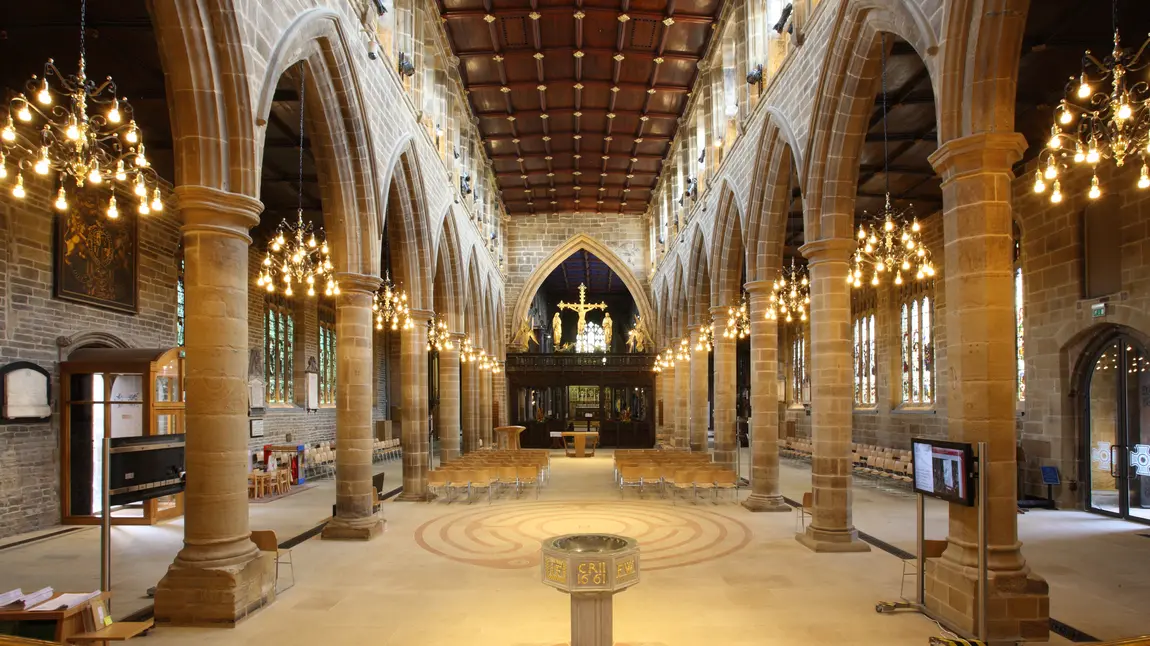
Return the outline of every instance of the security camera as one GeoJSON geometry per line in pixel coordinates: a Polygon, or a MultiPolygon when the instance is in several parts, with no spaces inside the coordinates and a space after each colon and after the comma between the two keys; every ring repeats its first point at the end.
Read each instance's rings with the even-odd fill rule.
{"type": "Polygon", "coordinates": [[[369,59],[373,60],[377,60],[379,56],[379,46],[377,40],[372,40],[369,42],[368,55],[369,59]]]}

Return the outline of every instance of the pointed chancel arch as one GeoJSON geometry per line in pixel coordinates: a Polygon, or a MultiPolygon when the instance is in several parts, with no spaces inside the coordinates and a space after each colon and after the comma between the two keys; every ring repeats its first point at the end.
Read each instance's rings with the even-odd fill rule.
{"type": "Polygon", "coordinates": [[[647,296],[646,290],[623,261],[603,243],[588,235],[577,234],[553,251],[549,257],[532,272],[519,295],[511,320],[512,325],[516,325],[526,317],[535,295],[549,274],[570,256],[581,250],[585,250],[593,254],[605,263],[624,283],[638,307],[641,316],[647,321],[656,321],[655,312],[647,296]]]}
{"type": "Polygon", "coordinates": [[[716,225],[712,235],[711,260],[711,303],[728,306],[736,304],[740,296],[747,266],[743,233],[742,216],[736,196],[728,185],[724,185],[724,191],[720,199],[716,225]]]}

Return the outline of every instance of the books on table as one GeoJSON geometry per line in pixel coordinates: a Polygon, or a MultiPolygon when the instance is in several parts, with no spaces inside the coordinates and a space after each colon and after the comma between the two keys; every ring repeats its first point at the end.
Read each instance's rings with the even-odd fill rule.
{"type": "Polygon", "coordinates": [[[0,599],[7,599],[7,603],[0,604],[0,607],[7,610],[21,610],[30,609],[47,601],[52,598],[54,591],[52,587],[46,587],[34,592],[24,594],[21,589],[16,589],[3,594],[0,599]]]}
{"type": "Polygon", "coordinates": [[[101,591],[96,591],[85,593],[65,593],[50,599],[30,608],[31,611],[59,611],[73,608],[82,604],[99,595],[101,591]]]}

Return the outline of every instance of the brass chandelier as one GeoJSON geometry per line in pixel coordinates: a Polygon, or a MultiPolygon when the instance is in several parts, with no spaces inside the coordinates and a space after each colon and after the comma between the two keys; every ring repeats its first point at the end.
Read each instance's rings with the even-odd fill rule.
{"type": "Polygon", "coordinates": [[[39,176],[57,175],[59,179],[54,207],[61,212],[68,209],[66,178],[78,189],[108,185],[110,193],[105,213],[109,219],[119,218],[117,191],[131,192],[137,200],[137,212],[142,215],[163,210],[156,174],[147,158],[142,133],[132,117],[133,111],[126,98],[117,98],[117,86],[109,75],[100,85],[86,76],[86,0],[81,0],[80,53],[77,74],[64,76],[51,58],[45,63],[43,77],[33,76],[27,83],[28,94],[18,93],[11,98],[6,123],[0,131],[0,180],[8,177],[7,159],[12,156],[16,167],[12,195],[19,200],[25,198],[24,173],[29,170],[39,176]]]}
{"type": "Polygon", "coordinates": [[[740,296],[739,303],[735,306],[728,307],[728,316],[726,328],[724,329],[723,336],[728,339],[744,339],[748,337],[750,333],[750,329],[749,306],[747,293],[743,291],[740,296]]]}
{"type": "Polygon", "coordinates": [[[881,283],[880,275],[894,274],[893,284],[900,286],[903,282],[903,273],[911,275],[920,280],[935,276],[928,249],[921,242],[921,227],[910,208],[899,210],[894,208],[891,201],[887,121],[888,115],[886,77],[886,50],[884,33],[882,37],[882,92],[884,164],[884,174],[886,185],[884,206],[879,214],[872,216],[864,211],[864,218],[869,219],[871,223],[860,226],[857,236],[857,248],[852,258],[846,282],[854,287],[861,287],[865,268],[872,267],[870,284],[875,287],[881,283]]]}
{"type": "Polygon", "coordinates": [[[810,302],[810,282],[805,265],[797,265],[792,255],[790,268],[783,268],[783,276],[772,283],[772,291],[769,304],[764,317],[769,320],[777,320],[781,318],[786,322],[793,322],[797,316],[799,321],[807,321],[807,312],[810,302]]]}
{"type": "Polygon", "coordinates": [[[653,368],[653,372],[660,373],[666,370],[673,370],[675,363],[675,356],[672,349],[668,348],[656,356],[655,363],[653,368]]]}
{"type": "Polygon", "coordinates": [[[695,346],[696,352],[712,352],[714,345],[714,319],[712,315],[708,315],[706,323],[700,327],[698,339],[695,346]]]}
{"type": "Polygon", "coordinates": [[[269,243],[256,284],[270,293],[276,292],[276,283],[283,283],[283,293],[288,297],[293,296],[293,284],[305,285],[307,296],[315,297],[315,284],[323,282],[325,295],[331,297],[340,293],[330,258],[329,247],[323,237],[322,227],[314,227],[303,218],[303,182],[305,86],[301,73],[300,85],[299,136],[299,173],[297,218],[293,223],[285,217],[279,224],[275,235],[269,243]]]}
{"type": "Polygon", "coordinates": [[[465,363],[469,362],[476,361],[478,357],[476,350],[469,336],[466,336],[461,345],[460,352],[460,356],[461,362],[465,363]]]}
{"type": "Polygon", "coordinates": [[[377,330],[383,330],[386,324],[390,326],[390,330],[395,331],[401,328],[407,330],[413,327],[406,292],[398,289],[392,281],[388,271],[380,287],[373,295],[373,310],[375,317],[377,330]]]}
{"type": "Polygon", "coordinates": [[[688,337],[684,337],[680,340],[677,352],[675,356],[676,362],[682,363],[683,362],[690,362],[690,346],[688,337]]]}
{"type": "Polygon", "coordinates": [[[427,348],[428,352],[433,352],[437,353],[446,350],[452,350],[454,345],[450,338],[446,317],[440,314],[434,314],[428,322],[428,335],[427,348]]]}
{"type": "Polygon", "coordinates": [[[1150,152],[1150,84],[1139,78],[1150,64],[1143,56],[1150,44],[1150,37],[1136,50],[1122,48],[1118,26],[1118,1],[1112,0],[1113,51],[1101,60],[1088,50],[1084,53],[1080,76],[1070,78],[1065,96],[1060,103],[1047,146],[1040,156],[1039,168],[1035,171],[1034,193],[1045,193],[1048,182],[1052,182],[1050,202],[1058,204],[1063,198],[1059,176],[1061,169],[1069,166],[1068,159],[1077,165],[1088,165],[1094,170],[1087,196],[1094,201],[1102,195],[1096,168],[1105,159],[1112,159],[1116,167],[1123,168],[1129,156],[1137,153],[1143,161],[1136,186],[1143,190],[1150,188],[1150,166],[1146,163],[1150,152]]]}

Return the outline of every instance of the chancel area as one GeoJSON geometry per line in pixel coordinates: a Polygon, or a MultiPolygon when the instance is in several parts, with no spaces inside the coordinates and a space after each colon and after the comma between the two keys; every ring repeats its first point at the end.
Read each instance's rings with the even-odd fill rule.
{"type": "Polygon", "coordinates": [[[1150,643],[1150,278],[1150,6],[1140,0],[487,0],[59,0],[5,4],[0,16],[0,597],[0,645],[143,643],[608,646],[1150,643]]]}

